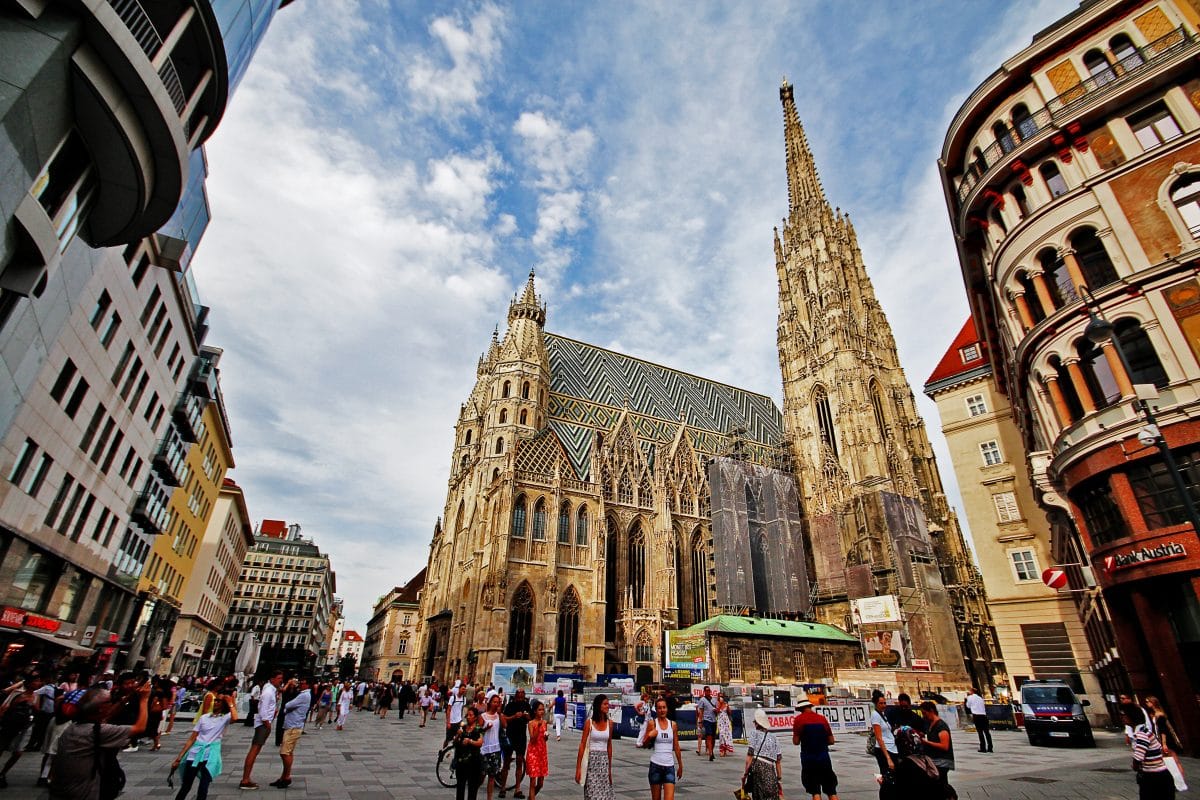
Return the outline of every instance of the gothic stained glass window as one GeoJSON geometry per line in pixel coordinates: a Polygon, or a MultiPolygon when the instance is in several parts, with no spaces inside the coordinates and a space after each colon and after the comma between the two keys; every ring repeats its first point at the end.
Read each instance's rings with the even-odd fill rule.
{"type": "Polygon", "coordinates": [[[526,502],[524,496],[519,496],[514,504],[513,509],[511,535],[517,538],[523,538],[525,534],[526,520],[526,502]]]}
{"type": "Polygon", "coordinates": [[[529,660],[531,651],[531,639],[534,610],[534,597],[527,583],[522,583],[515,593],[513,597],[509,628],[507,656],[511,659],[518,660],[529,660]]]}
{"type": "Polygon", "coordinates": [[[532,538],[535,540],[544,540],[546,532],[546,513],[544,500],[540,499],[536,503],[533,512],[533,525],[532,538]]]}
{"type": "Polygon", "coordinates": [[[557,662],[575,662],[578,657],[578,650],[580,615],[580,601],[574,587],[569,587],[560,605],[557,636],[556,658],[557,662]]]}
{"type": "Polygon", "coordinates": [[[643,608],[646,582],[646,547],[645,538],[640,526],[635,523],[629,537],[627,574],[632,600],[632,608],[643,608]]]}
{"type": "Polygon", "coordinates": [[[576,538],[575,543],[578,545],[586,545],[588,541],[588,516],[586,507],[581,505],[577,513],[575,534],[576,538]]]}
{"type": "Polygon", "coordinates": [[[648,631],[643,628],[638,633],[635,640],[635,661],[642,662],[650,662],[654,660],[654,650],[653,639],[648,631]]]}
{"type": "Polygon", "coordinates": [[[565,500],[559,512],[557,540],[559,544],[570,544],[570,505],[565,500]]]}
{"type": "Polygon", "coordinates": [[[819,434],[823,444],[827,446],[835,457],[838,453],[833,417],[828,395],[824,387],[818,385],[813,393],[813,404],[818,423],[819,434]]]}
{"type": "Polygon", "coordinates": [[[633,505],[633,485],[628,473],[622,473],[618,486],[618,502],[629,505],[633,505]]]}

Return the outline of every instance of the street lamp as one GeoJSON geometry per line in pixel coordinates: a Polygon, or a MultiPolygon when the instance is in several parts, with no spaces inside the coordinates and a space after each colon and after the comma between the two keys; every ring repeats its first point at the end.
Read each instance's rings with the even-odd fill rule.
{"type": "MultiPolygon", "coordinates": [[[[1184,507],[1187,517],[1195,532],[1200,533],[1200,518],[1170,448],[1157,424],[1157,420],[1148,401],[1142,397],[1135,384],[1134,389],[1134,405],[1144,417],[1146,424],[1137,434],[1138,440],[1144,445],[1157,447],[1165,463],[1176,491],[1184,507]]],[[[1086,338],[1097,346],[1110,342],[1126,375],[1132,380],[1132,370],[1111,322],[1103,316],[1093,295],[1085,287],[1082,291],[1089,320],[1084,332],[1086,338]]]]}

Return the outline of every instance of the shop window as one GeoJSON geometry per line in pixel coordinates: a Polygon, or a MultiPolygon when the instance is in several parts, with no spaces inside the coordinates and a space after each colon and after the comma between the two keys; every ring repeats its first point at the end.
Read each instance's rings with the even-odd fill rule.
{"type": "Polygon", "coordinates": [[[987,412],[987,405],[984,397],[981,393],[966,398],[966,404],[969,416],[974,417],[982,415],[987,412]]]}
{"type": "Polygon", "coordinates": [[[979,447],[985,466],[993,466],[1003,462],[1003,457],[999,445],[995,440],[980,443],[979,447]]]}
{"type": "Polygon", "coordinates": [[[1134,135],[1145,150],[1150,150],[1182,135],[1180,127],[1164,103],[1160,101],[1137,113],[1128,117],[1127,121],[1134,135]]]}
{"type": "Polygon", "coordinates": [[[1200,239],[1200,172],[1194,172],[1181,177],[1171,188],[1170,197],[1193,239],[1200,239]]]}
{"type": "MultiPolygon", "coordinates": [[[[1140,510],[1148,528],[1153,529],[1188,523],[1186,510],[1165,464],[1159,457],[1139,461],[1129,468],[1128,477],[1140,510]]],[[[1176,462],[1193,504],[1200,505],[1200,450],[1184,453],[1174,453],[1176,462]]]]}
{"type": "Polygon", "coordinates": [[[55,579],[61,570],[59,562],[52,557],[38,552],[29,552],[13,577],[9,595],[17,600],[16,605],[25,610],[43,614],[54,588],[55,579]]]}
{"type": "Polygon", "coordinates": [[[1059,169],[1055,163],[1051,161],[1045,163],[1039,168],[1039,172],[1046,184],[1048,190],[1054,199],[1065,194],[1070,190],[1059,169]]]}

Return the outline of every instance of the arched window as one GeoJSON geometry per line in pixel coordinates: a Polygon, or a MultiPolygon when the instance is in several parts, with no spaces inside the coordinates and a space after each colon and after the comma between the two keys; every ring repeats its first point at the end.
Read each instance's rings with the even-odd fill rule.
{"type": "Polygon", "coordinates": [[[1117,74],[1121,74],[1139,66],[1144,62],[1140,53],[1127,34],[1122,33],[1114,36],[1109,42],[1110,49],[1117,62],[1116,67],[1117,74]]]}
{"type": "Polygon", "coordinates": [[[1069,425],[1083,417],[1083,407],[1076,391],[1069,372],[1066,366],[1058,356],[1051,356],[1048,360],[1050,367],[1055,370],[1058,388],[1062,394],[1071,418],[1063,422],[1069,425]]]}
{"type": "Polygon", "coordinates": [[[586,506],[582,505],[578,509],[576,517],[575,538],[576,545],[586,545],[588,542],[588,515],[586,506]]]}
{"type": "Polygon", "coordinates": [[[650,662],[654,660],[654,651],[653,639],[647,630],[643,628],[638,633],[635,639],[635,661],[642,662],[650,662]]]}
{"type": "Polygon", "coordinates": [[[624,504],[633,505],[633,485],[628,473],[623,472],[618,483],[618,502],[624,504]]]}
{"type": "Polygon", "coordinates": [[[530,383],[527,381],[525,381],[522,386],[522,399],[529,399],[530,387],[530,383]]]}
{"type": "Polygon", "coordinates": [[[1003,122],[998,121],[992,125],[992,132],[1000,146],[1003,153],[1007,154],[1015,148],[1015,142],[1008,128],[1003,122]]]}
{"type": "Polygon", "coordinates": [[[1047,315],[1047,311],[1042,308],[1042,304],[1035,287],[1032,278],[1025,272],[1019,272],[1016,278],[1017,282],[1022,288],[1024,292],[1024,297],[1029,309],[1035,325],[1043,320],[1047,315]]]}
{"type": "Polygon", "coordinates": [[[627,570],[632,603],[632,608],[642,608],[644,604],[647,572],[646,567],[646,542],[639,523],[635,523],[629,535],[627,570]]]}
{"type": "Polygon", "coordinates": [[[564,501],[559,512],[558,525],[557,542],[561,544],[570,544],[570,506],[569,502],[564,501]]]}
{"type": "Polygon", "coordinates": [[[822,443],[828,447],[835,457],[838,452],[832,413],[827,393],[824,387],[818,385],[813,391],[813,406],[818,423],[819,433],[822,443]]]}
{"type": "Polygon", "coordinates": [[[535,540],[544,540],[546,532],[546,516],[545,503],[544,499],[539,498],[535,504],[533,512],[533,525],[532,538],[535,540]]]}
{"type": "Polygon", "coordinates": [[[528,425],[528,410],[522,409],[519,415],[519,424],[524,425],[528,425]]]}
{"type": "Polygon", "coordinates": [[[581,606],[578,595],[573,586],[567,588],[559,607],[557,633],[556,662],[572,663],[578,660],[578,649],[581,606]]]}
{"type": "Polygon", "coordinates": [[[507,421],[508,414],[507,409],[502,408],[499,413],[499,423],[504,425],[507,421]]]}
{"type": "Polygon", "coordinates": [[[999,208],[993,207],[989,214],[989,219],[992,224],[998,227],[1002,234],[1007,234],[1007,228],[999,208]]]}
{"type": "Polygon", "coordinates": [[[1039,172],[1045,182],[1048,189],[1052,197],[1056,198],[1068,192],[1069,188],[1059,169],[1053,161],[1048,161],[1039,168],[1039,172]]]}
{"type": "Polygon", "coordinates": [[[460,503],[456,514],[455,525],[455,531],[460,531],[464,528],[465,514],[465,501],[460,501],[460,503]]]}
{"type": "Polygon", "coordinates": [[[1097,408],[1105,407],[1120,399],[1120,391],[1107,359],[1100,347],[1084,337],[1076,342],[1076,351],[1079,358],[1079,365],[1089,391],[1097,408]]]}
{"type": "Polygon", "coordinates": [[[472,430],[467,430],[465,434],[464,440],[464,444],[467,445],[471,444],[472,438],[472,430]]]}
{"type": "Polygon", "coordinates": [[[877,382],[872,380],[869,388],[869,392],[877,427],[881,436],[882,440],[886,442],[888,435],[888,428],[885,415],[881,391],[877,382]]]}
{"type": "Polygon", "coordinates": [[[1116,270],[1103,244],[1093,228],[1087,228],[1072,233],[1070,243],[1075,252],[1084,279],[1090,289],[1095,290],[1114,282],[1118,279],[1116,270]]]}
{"type": "Polygon", "coordinates": [[[526,501],[523,495],[517,498],[513,506],[511,532],[512,537],[521,538],[525,537],[526,523],[526,501]]]}
{"type": "Polygon", "coordinates": [[[681,513],[691,515],[695,513],[695,498],[689,481],[686,478],[679,492],[680,508],[681,513]]]}
{"type": "Polygon", "coordinates": [[[1175,182],[1170,191],[1171,199],[1193,239],[1200,239],[1200,172],[1193,172],[1185,175],[1175,182]]]}
{"type": "Polygon", "coordinates": [[[1024,103],[1015,105],[1012,111],[1013,126],[1017,132],[1021,140],[1026,140],[1037,134],[1038,126],[1036,121],[1030,114],[1024,103]]]}
{"type": "Polygon", "coordinates": [[[529,660],[531,651],[532,626],[534,615],[534,599],[532,591],[527,583],[522,583],[514,594],[512,603],[509,628],[507,656],[511,659],[525,661],[529,660]]]}
{"type": "Polygon", "coordinates": [[[503,438],[497,438],[495,446],[495,454],[498,455],[503,453],[504,449],[504,442],[503,438]]]}
{"type": "Polygon", "coordinates": [[[500,471],[498,468],[494,468],[493,471],[492,476],[492,480],[494,481],[498,479],[500,475],[500,471]]]}
{"type": "Polygon", "coordinates": [[[1114,333],[1122,348],[1130,369],[1130,379],[1133,384],[1152,384],[1160,389],[1168,385],[1169,380],[1151,340],[1137,320],[1130,318],[1123,318],[1116,321],[1114,333]]]}
{"type": "Polygon", "coordinates": [[[511,381],[504,381],[502,388],[502,398],[509,398],[511,391],[511,381]]]}
{"type": "Polygon", "coordinates": [[[1019,214],[1022,219],[1028,216],[1030,211],[1027,195],[1023,186],[1019,182],[1012,185],[1009,189],[1009,194],[1013,199],[1017,207],[1019,214]]]}
{"type": "Polygon", "coordinates": [[[1102,86],[1114,80],[1116,76],[1104,53],[1096,48],[1087,52],[1083,58],[1083,63],[1095,82],[1097,86],[1102,86]]]}
{"type": "Polygon", "coordinates": [[[1070,274],[1054,248],[1046,248],[1039,252],[1037,259],[1043,270],[1043,278],[1056,308],[1060,308],[1068,302],[1077,299],[1075,288],[1072,283],[1070,274]]]}
{"type": "Polygon", "coordinates": [[[460,469],[466,469],[468,465],[469,461],[469,455],[464,453],[460,460],[460,469]]]}
{"type": "Polygon", "coordinates": [[[648,474],[643,473],[639,483],[639,487],[638,491],[639,495],[638,500],[640,507],[648,508],[652,507],[653,501],[653,496],[650,482],[648,474]]]}
{"type": "Polygon", "coordinates": [[[693,611],[695,622],[702,622],[708,618],[708,565],[704,542],[699,526],[694,531],[691,539],[692,581],[693,611]]]}
{"type": "Polygon", "coordinates": [[[974,172],[976,177],[980,177],[988,170],[988,164],[981,149],[977,147],[973,150],[970,170],[974,172]]]}

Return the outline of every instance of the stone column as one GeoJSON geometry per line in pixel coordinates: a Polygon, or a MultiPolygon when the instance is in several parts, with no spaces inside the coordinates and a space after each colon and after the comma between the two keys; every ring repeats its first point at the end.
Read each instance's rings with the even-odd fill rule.
{"type": "Polygon", "coordinates": [[[1110,339],[1102,344],[1102,350],[1123,398],[1131,397],[1135,394],[1129,377],[1125,370],[1120,358],[1116,351],[1114,342],[1110,339]]]}
{"type": "Polygon", "coordinates": [[[1045,316],[1050,316],[1057,308],[1053,301],[1052,297],[1045,282],[1044,273],[1040,270],[1027,272],[1033,282],[1035,290],[1042,307],[1045,316]]]}
{"type": "Polygon", "coordinates": [[[1064,361],[1077,395],[1086,414],[1096,411],[1096,406],[1092,397],[1091,392],[1084,377],[1077,358],[1071,358],[1064,361]]]}
{"type": "Polygon", "coordinates": [[[1082,298],[1081,290],[1087,287],[1077,258],[1073,249],[1063,249],[1060,253],[1072,282],[1076,289],[1082,298]]]}
{"type": "Polygon", "coordinates": [[[1018,314],[1025,331],[1029,331],[1036,325],[1029,307],[1024,291],[1017,291],[1012,293],[1013,300],[1017,309],[1018,314]]]}
{"type": "Polygon", "coordinates": [[[1061,388],[1058,384],[1058,379],[1057,375],[1048,375],[1043,378],[1047,390],[1050,395],[1056,415],[1060,424],[1060,428],[1064,428],[1070,425],[1074,422],[1061,388]]]}

